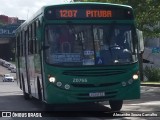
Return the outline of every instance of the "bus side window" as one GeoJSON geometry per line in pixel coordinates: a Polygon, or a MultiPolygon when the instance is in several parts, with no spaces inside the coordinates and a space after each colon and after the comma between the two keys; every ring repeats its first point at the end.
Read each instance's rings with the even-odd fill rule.
{"type": "Polygon", "coordinates": [[[33,48],[33,52],[36,53],[35,46],[36,37],[35,36],[35,29],[36,31],[35,26],[35,22],[33,22],[32,25],[32,39],[34,44],[33,48]]]}
{"type": "Polygon", "coordinates": [[[26,39],[28,39],[28,53],[30,55],[34,54],[33,53],[33,42],[32,35],[31,24],[29,27],[29,36],[27,37],[26,35],[26,39]],[[28,37],[29,37],[30,38],[28,38],[28,37]]]}
{"type": "Polygon", "coordinates": [[[35,41],[34,42],[35,44],[34,45],[35,53],[37,54],[39,50],[39,41],[37,41],[36,32],[38,28],[40,25],[40,21],[38,19],[34,24],[34,30],[33,28],[34,32],[34,35],[33,33],[35,40],[34,38],[35,41]]]}
{"type": "Polygon", "coordinates": [[[25,39],[24,35],[24,31],[22,31],[22,35],[21,44],[21,56],[24,56],[24,39],[25,39]]]}
{"type": "Polygon", "coordinates": [[[20,48],[20,56],[22,56],[22,49],[23,51],[22,46],[22,31],[20,34],[20,44],[19,42],[20,48]]]}
{"type": "Polygon", "coordinates": [[[20,55],[20,32],[17,36],[16,45],[17,46],[16,49],[16,56],[19,57],[20,55]]]}

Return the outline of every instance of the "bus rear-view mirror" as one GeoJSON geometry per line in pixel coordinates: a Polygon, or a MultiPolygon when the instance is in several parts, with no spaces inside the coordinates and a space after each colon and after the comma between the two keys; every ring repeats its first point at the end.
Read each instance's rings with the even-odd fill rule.
{"type": "Polygon", "coordinates": [[[138,43],[139,49],[139,53],[143,53],[144,51],[144,43],[143,36],[143,32],[137,29],[138,43]]]}

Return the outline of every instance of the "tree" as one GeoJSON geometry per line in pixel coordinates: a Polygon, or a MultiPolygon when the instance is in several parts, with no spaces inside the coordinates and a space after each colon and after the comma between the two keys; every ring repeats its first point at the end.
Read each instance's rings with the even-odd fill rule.
{"type": "Polygon", "coordinates": [[[160,0],[73,0],[73,2],[106,2],[120,4],[124,4],[129,5],[133,7],[137,24],[137,28],[143,31],[144,36],[147,37],[160,37],[160,24],[158,27],[158,20],[160,23],[160,0]]]}

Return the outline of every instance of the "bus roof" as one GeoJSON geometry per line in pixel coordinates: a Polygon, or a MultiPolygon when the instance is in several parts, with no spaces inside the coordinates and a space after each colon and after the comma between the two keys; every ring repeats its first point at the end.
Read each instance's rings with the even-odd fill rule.
{"type": "Polygon", "coordinates": [[[108,6],[106,5],[111,6],[117,6],[121,7],[132,8],[132,7],[128,5],[118,4],[111,3],[97,2],[73,2],[71,3],[59,4],[51,5],[43,6],[45,7],[49,7],[58,6],[69,5],[67,6],[72,5],[88,5],[86,4],[91,5],[104,5],[108,6]]]}

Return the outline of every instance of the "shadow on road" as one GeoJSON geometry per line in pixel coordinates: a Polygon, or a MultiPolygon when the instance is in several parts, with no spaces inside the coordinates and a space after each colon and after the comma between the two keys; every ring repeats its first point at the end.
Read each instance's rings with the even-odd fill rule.
{"type": "Polygon", "coordinates": [[[111,112],[110,108],[106,107],[101,104],[90,103],[78,104],[60,105],[52,106],[50,106],[54,108],[49,111],[44,111],[43,105],[42,102],[41,102],[36,99],[25,100],[23,96],[24,95],[9,95],[7,96],[0,96],[0,110],[3,111],[23,112],[27,111],[28,112],[40,112],[42,113],[44,117],[80,117],[107,117],[113,115],[109,112],[111,112]]]}

